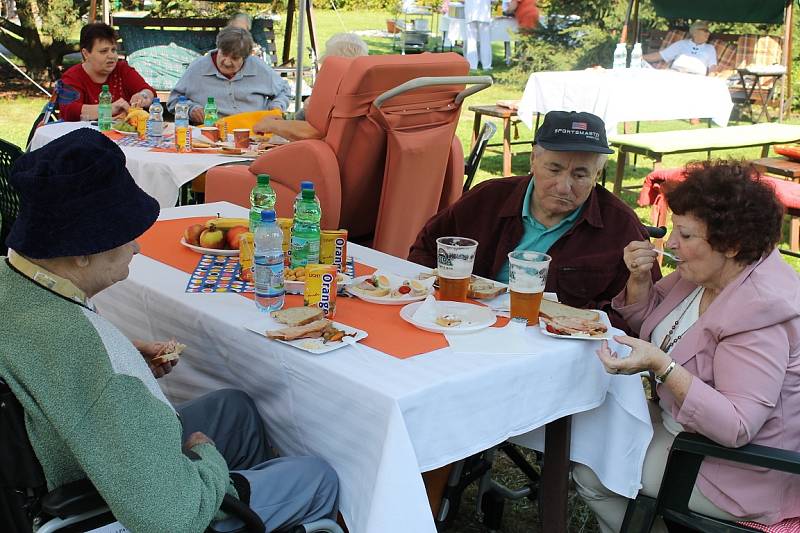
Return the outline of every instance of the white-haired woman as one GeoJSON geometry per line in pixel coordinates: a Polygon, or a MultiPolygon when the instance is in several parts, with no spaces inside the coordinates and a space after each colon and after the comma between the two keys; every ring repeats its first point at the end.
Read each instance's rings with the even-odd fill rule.
{"type": "MultiPolygon", "coordinates": [[[[254,132],[276,134],[290,141],[308,139],[321,139],[324,135],[305,120],[305,110],[314,92],[305,102],[305,107],[297,112],[293,120],[284,120],[273,117],[266,117],[260,120],[253,128],[254,132]]],[[[341,57],[357,57],[369,55],[368,45],[355,33],[336,33],[326,41],[325,51],[320,59],[321,64],[326,57],[334,56],[341,57]]]]}
{"type": "Polygon", "coordinates": [[[214,97],[220,117],[251,111],[278,109],[282,111],[287,110],[291,90],[287,82],[276,73],[261,59],[251,55],[254,42],[248,30],[239,27],[228,26],[219,31],[217,38],[217,49],[206,55],[195,60],[189,67],[170,94],[167,106],[172,113],[180,96],[185,96],[190,104],[190,120],[194,123],[202,123],[204,107],[209,97],[214,97]]]}

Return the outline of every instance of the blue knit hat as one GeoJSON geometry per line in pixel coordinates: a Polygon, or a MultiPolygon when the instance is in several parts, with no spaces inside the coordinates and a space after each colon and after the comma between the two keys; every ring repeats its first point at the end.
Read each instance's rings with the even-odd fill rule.
{"type": "Polygon", "coordinates": [[[121,246],[137,238],[155,222],[160,209],[157,201],[146,193],[136,184],[125,166],[125,156],[119,147],[104,135],[93,129],[81,128],[52,141],[41,148],[19,156],[12,168],[10,181],[20,194],[20,211],[6,241],[8,247],[28,257],[39,259],[97,254],[121,246]]]}

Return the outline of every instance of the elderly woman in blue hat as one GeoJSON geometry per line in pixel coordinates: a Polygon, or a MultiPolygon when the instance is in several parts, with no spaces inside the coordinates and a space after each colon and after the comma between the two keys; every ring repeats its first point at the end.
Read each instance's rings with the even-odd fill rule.
{"type": "Polygon", "coordinates": [[[27,432],[50,488],[89,477],[119,521],[133,532],[173,531],[234,530],[242,524],[218,511],[226,492],[248,503],[271,531],[335,515],[338,486],[336,474],[321,460],[309,457],[271,458],[265,427],[252,400],[239,390],[220,390],[176,407],[166,399],[155,379],[172,368],[172,363],[161,364],[153,357],[163,347],[157,343],[133,343],[94,311],[91,297],[127,277],[129,264],[139,249],[135,239],[153,224],[159,213],[158,203],[138,187],[125,167],[125,156],[114,142],[92,129],[79,129],[17,159],[10,179],[22,198],[19,215],[7,240],[9,255],[0,265],[0,359],[0,376],[11,388],[25,410],[27,432]]]}

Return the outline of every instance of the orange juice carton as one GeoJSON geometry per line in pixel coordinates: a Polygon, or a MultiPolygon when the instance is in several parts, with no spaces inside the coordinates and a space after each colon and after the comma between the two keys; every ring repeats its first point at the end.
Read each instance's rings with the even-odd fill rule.
{"type": "Polygon", "coordinates": [[[304,306],[318,307],[323,310],[326,318],[332,319],[335,314],[337,287],[337,268],[333,265],[326,265],[315,264],[306,266],[306,278],[304,294],[304,306]]]}
{"type": "Polygon", "coordinates": [[[348,233],[346,229],[341,229],[337,230],[321,230],[320,253],[320,263],[325,264],[332,264],[337,267],[338,271],[344,274],[347,261],[346,249],[347,245],[347,237],[348,233]]]}

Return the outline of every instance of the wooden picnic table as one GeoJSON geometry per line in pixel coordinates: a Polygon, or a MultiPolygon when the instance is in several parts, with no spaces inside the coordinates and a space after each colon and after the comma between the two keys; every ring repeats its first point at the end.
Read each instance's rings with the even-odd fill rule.
{"type": "Polygon", "coordinates": [[[487,147],[502,146],[503,160],[503,176],[511,176],[511,149],[512,145],[523,144],[530,144],[532,147],[532,141],[511,141],[511,127],[512,121],[517,115],[517,111],[511,108],[495,105],[478,105],[467,108],[474,113],[473,129],[471,141],[471,149],[474,148],[475,144],[480,133],[482,119],[484,115],[490,117],[498,118],[502,120],[503,124],[503,139],[502,143],[493,143],[487,144],[487,147]]]}

